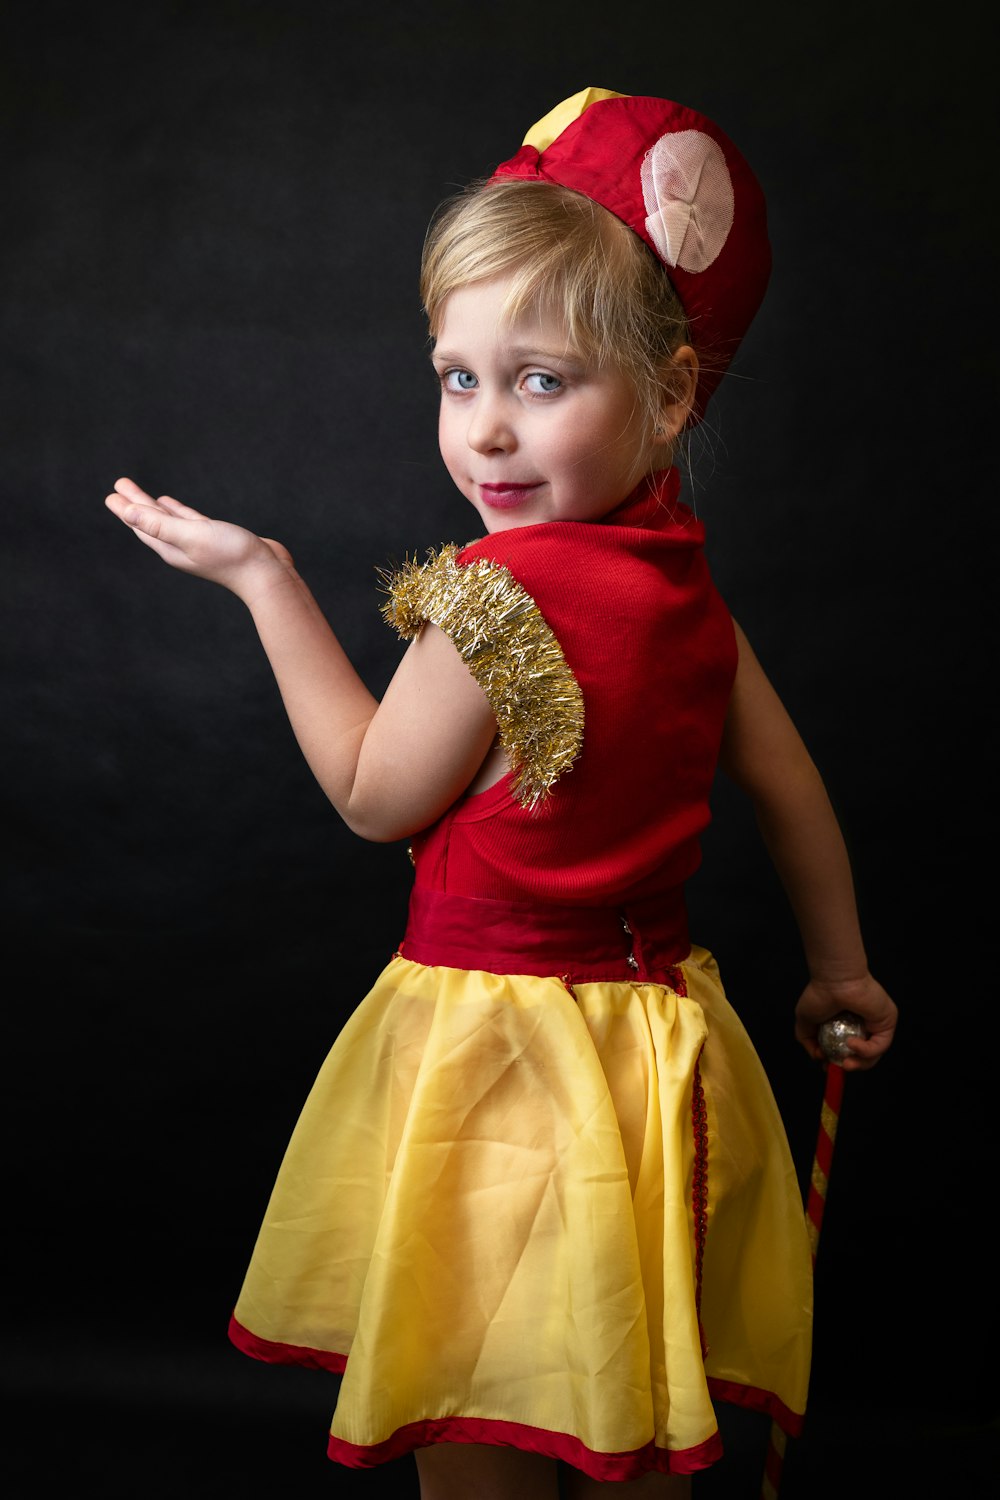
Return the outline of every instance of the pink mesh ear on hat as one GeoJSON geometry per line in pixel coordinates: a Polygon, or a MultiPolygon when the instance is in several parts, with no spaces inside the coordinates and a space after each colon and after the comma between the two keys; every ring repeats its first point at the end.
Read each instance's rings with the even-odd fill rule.
{"type": "Polygon", "coordinates": [[[701,364],[694,415],[699,419],[762,301],[772,266],[763,193],[748,164],[722,131],[703,115],[673,102],[645,96],[614,95],[605,90],[585,90],[557,107],[531,130],[518,153],[495,169],[491,180],[511,177],[552,182],[583,194],[612,212],[636,232],[663,263],[684,308],[701,364]]]}

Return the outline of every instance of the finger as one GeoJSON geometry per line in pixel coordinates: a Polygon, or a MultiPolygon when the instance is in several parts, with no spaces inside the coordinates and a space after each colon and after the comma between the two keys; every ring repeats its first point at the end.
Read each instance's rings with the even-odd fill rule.
{"type": "Polygon", "coordinates": [[[109,498],[117,501],[122,510],[120,517],[137,540],[154,551],[160,558],[171,566],[184,571],[191,571],[191,563],[188,554],[182,546],[174,543],[162,533],[164,525],[186,525],[172,521],[153,506],[133,504],[115,496],[109,498]]]}
{"type": "Polygon", "coordinates": [[[879,1056],[862,1058],[852,1052],[838,1062],[845,1072],[864,1071],[869,1071],[875,1067],[880,1060],[879,1056]]]}
{"type": "Polygon", "coordinates": [[[106,504],[119,518],[137,534],[147,536],[183,550],[183,536],[189,524],[186,520],[169,516],[153,502],[138,502],[113,495],[106,498],[106,504]]]}
{"type": "Polygon", "coordinates": [[[873,1038],[866,1040],[852,1038],[847,1041],[848,1050],[841,1062],[846,1071],[860,1071],[869,1070],[876,1066],[889,1047],[891,1038],[873,1038]]]}
{"type": "Polygon", "coordinates": [[[173,497],[161,494],[154,503],[171,514],[180,518],[199,520],[207,519],[204,514],[191,507],[184,504],[173,497]]]}
{"type": "Polygon", "coordinates": [[[113,492],[104,498],[106,507],[127,524],[133,526],[142,512],[155,513],[157,509],[153,501],[128,498],[113,492]]]}
{"type": "Polygon", "coordinates": [[[125,477],[117,480],[113,488],[115,492],[130,500],[143,501],[150,504],[155,503],[152,496],[143,490],[131,479],[125,477]]]}
{"type": "Polygon", "coordinates": [[[114,494],[132,503],[147,505],[160,508],[176,516],[187,519],[205,520],[205,516],[193,508],[185,505],[171,496],[163,495],[155,498],[130,479],[124,477],[115,482],[114,494]]]}
{"type": "Polygon", "coordinates": [[[847,1040],[848,1049],[851,1054],[860,1058],[876,1059],[883,1055],[888,1049],[892,1040],[891,1035],[879,1035],[865,1039],[859,1038],[851,1038],[847,1040]]]}

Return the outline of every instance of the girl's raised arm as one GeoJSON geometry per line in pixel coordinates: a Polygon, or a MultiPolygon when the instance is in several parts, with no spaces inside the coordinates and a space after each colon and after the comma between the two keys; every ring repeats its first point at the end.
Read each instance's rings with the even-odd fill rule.
{"type": "Polygon", "coordinates": [[[851,1055],[843,1062],[847,1070],[871,1068],[892,1042],[897,1016],[896,1006],[868,970],[857,911],[851,870],[843,837],[822,780],[799,735],[738,625],[739,663],[724,734],[720,765],[752,799],[763,839],[787,893],[798,924],[811,978],[796,1007],[796,1035],[812,1057],[823,1057],[815,1037],[822,1022],[847,1009],[863,1017],[870,1037],[850,1039],[851,1055]]]}
{"type": "Polygon", "coordinates": [[[428,624],[409,647],[380,704],[355,671],[284,546],[229,523],[213,520],[165,495],[155,500],[131,480],[121,479],[104,503],[169,565],[225,586],[248,607],[276,678],[295,736],[319,784],[348,825],[362,837],[383,842],[405,837],[432,823],[468,786],[489,749],[498,727],[488,701],[446,635],[428,624]]]}

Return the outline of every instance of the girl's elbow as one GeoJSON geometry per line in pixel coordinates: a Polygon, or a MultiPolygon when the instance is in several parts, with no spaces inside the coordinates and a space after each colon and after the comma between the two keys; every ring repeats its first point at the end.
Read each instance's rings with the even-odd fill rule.
{"type": "Polygon", "coordinates": [[[389,844],[409,838],[428,823],[415,821],[410,810],[406,812],[387,795],[364,796],[353,796],[344,804],[334,803],[343,821],[353,833],[368,842],[389,844]]]}
{"type": "Polygon", "coordinates": [[[404,826],[401,819],[385,816],[377,807],[369,809],[338,808],[343,821],[354,834],[368,842],[379,843],[390,843],[398,841],[409,836],[412,830],[404,826]]]}

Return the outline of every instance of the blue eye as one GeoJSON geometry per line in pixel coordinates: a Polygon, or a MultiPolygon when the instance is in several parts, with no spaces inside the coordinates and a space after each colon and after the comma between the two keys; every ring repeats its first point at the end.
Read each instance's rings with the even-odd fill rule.
{"type": "Polygon", "coordinates": [[[531,394],[552,394],[561,388],[562,382],[559,378],[549,373],[533,372],[525,377],[525,385],[531,394]]]}
{"type": "Polygon", "coordinates": [[[466,392],[475,389],[478,385],[478,380],[472,372],[464,369],[457,368],[447,370],[443,377],[443,385],[446,390],[454,392],[466,392]]]}

